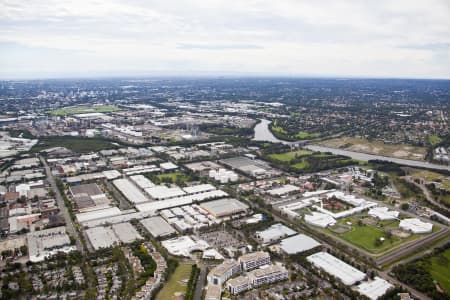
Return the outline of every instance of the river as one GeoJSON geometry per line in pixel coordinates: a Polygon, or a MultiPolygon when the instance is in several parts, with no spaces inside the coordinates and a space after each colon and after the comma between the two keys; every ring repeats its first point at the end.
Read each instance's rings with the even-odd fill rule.
{"type": "Polygon", "coordinates": [[[277,139],[271,132],[269,129],[269,124],[272,122],[266,119],[261,119],[261,122],[256,125],[254,129],[255,132],[253,140],[257,141],[261,141],[277,143],[281,143],[289,145],[294,144],[293,142],[290,142],[277,139]]]}
{"type": "MultiPolygon", "coordinates": [[[[373,160],[379,160],[386,161],[408,166],[440,170],[446,170],[450,171],[450,166],[440,165],[427,162],[396,158],[350,151],[339,149],[322,146],[314,145],[311,144],[303,146],[303,147],[312,151],[329,152],[338,155],[342,155],[350,157],[354,159],[366,161],[373,160]]],[[[261,119],[261,122],[256,125],[254,129],[255,132],[253,140],[258,141],[264,141],[276,143],[282,143],[288,145],[292,145],[297,143],[293,142],[285,141],[278,139],[273,135],[269,129],[269,125],[271,121],[265,119],[261,119]]]]}

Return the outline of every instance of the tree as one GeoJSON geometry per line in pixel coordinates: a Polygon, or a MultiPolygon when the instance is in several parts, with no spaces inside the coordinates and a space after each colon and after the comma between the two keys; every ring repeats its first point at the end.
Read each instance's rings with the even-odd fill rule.
{"type": "Polygon", "coordinates": [[[407,203],[402,203],[400,207],[402,210],[408,210],[409,208],[409,204],[407,203]]]}

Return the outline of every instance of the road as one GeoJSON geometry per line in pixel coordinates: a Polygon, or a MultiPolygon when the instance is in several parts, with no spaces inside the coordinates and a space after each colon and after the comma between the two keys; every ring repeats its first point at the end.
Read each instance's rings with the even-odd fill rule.
{"type": "Polygon", "coordinates": [[[77,250],[84,254],[84,248],[82,244],[78,233],[74,226],[74,225],[68,211],[61,194],[56,184],[56,182],[50,168],[45,160],[42,156],[38,156],[45,169],[47,179],[50,184],[51,188],[53,189],[55,194],[55,198],[61,213],[65,221],[67,231],[71,236],[75,238],[77,250]]]}
{"type": "MultiPolygon", "coordinates": [[[[400,282],[394,278],[390,276],[387,272],[382,271],[378,271],[378,276],[393,283],[403,287],[408,290],[411,295],[417,299],[421,299],[430,300],[430,298],[422,293],[400,282]]],[[[288,224],[293,228],[299,231],[307,232],[313,236],[322,243],[323,246],[331,249],[335,249],[335,248],[319,237],[316,236],[312,230],[306,230],[298,225],[298,224],[293,222],[292,220],[279,216],[278,213],[272,213],[271,215],[273,216],[275,221],[282,221],[288,224]]],[[[357,249],[358,251],[362,250],[350,244],[348,244],[352,249],[357,249]]],[[[265,208],[258,207],[267,214],[270,214],[265,208]]],[[[254,206],[259,206],[255,203],[253,203],[254,206]]],[[[340,239],[339,242],[343,242],[340,239]]],[[[411,251],[409,247],[407,249],[411,251]]]]}
{"type": "Polygon", "coordinates": [[[408,254],[416,249],[426,246],[428,244],[449,234],[450,230],[447,228],[443,228],[443,229],[430,235],[415,241],[400,249],[375,261],[377,265],[381,266],[389,262],[397,259],[408,254]]]}
{"type": "Polygon", "coordinates": [[[379,160],[391,162],[401,165],[430,169],[441,170],[450,170],[450,166],[444,165],[440,165],[423,161],[417,161],[413,160],[390,157],[363,153],[333,148],[315,145],[306,145],[304,148],[314,151],[326,152],[330,152],[337,155],[341,155],[351,157],[351,158],[365,161],[374,160],[379,160]]]}
{"type": "Polygon", "coordinates": [[[449,209],[440,203],[434,200],[434,199],[430,191],[422,184],[415,182],[411,176],[404,176],[400,178],[402,178],[409,182],[410,183],[414,184],[416,186],[421,189],[427,200],[428,201],[434,205],[448,212],[449,210],[449,209]]]}
{"type": "Polygon", "coordinates": [[[194,296],[194,300],[201,300],[202,298],[203,289],[206,276],[207,267],[203,264],[201,264],[197,265],[201,268],[199,276],[196,286],[194,296]]]}

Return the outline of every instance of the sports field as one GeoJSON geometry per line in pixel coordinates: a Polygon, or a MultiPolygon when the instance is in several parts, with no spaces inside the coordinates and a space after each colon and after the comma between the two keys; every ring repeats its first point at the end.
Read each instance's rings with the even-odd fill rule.
{"type": "Polygon", "coordinates": [[[174,294],[178,292],[185,293],[186,291],[187,285],[192,269],[192,265],[188,264],[180,264],[177,268],[174,273],[170,278],[170,279],[164,286],[160,292],[156,295],[156,300],[170,300],[174,299],[174,294]]]}
{"type": "Polygon", "coordinates": [[[121,109],[116,106],[112,105],[103,105],[93,106],[88,105],[84,106],[79,106],[69,107],[53,110],[48,112],[48,114],[55,116],[62,116],[79,114],[90,113],[106,113],[111,112],[118,111],[121,109]]]}

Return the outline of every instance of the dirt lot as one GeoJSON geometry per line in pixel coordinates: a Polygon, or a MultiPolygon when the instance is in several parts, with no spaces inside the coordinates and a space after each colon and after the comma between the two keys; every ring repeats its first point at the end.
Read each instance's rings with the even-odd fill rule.
{"type": "Polygon", "coordinates": [[[382,141],[370,141],[365,139],[359,138],[347,137],[338,138],[322,141],[318,143],[319,145],[346,150],[370,154],[380,155],[413,160],[423,160],[425,156],[426,152],[426,148],[413,146],[404,144],[386,144],[382,141]]]}

